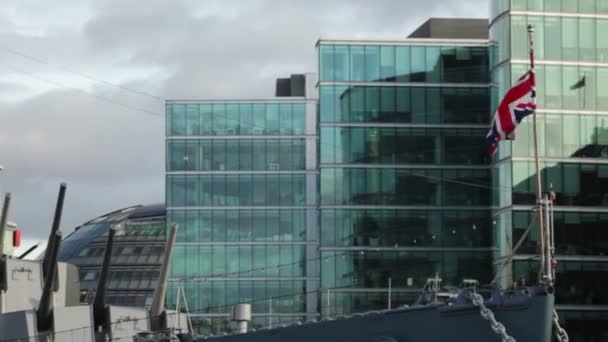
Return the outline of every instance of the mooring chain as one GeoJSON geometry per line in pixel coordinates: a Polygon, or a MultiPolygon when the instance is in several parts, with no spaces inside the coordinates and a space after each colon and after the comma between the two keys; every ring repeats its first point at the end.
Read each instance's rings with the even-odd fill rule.
{"type": "Polygon", "coordinates": [[[500,336],[503,342],[516,342],[516,340],[512,337],[507,334],[505,326],[501,323],[496,320],[494,315],[492,311],[485,306],[484,301],[482,296],[475,292],[471,292],[470,295],[471,295],[472,303],[476,306],[480,308],[480,313],[482,317],[490,322],[491,328],[496,334],[500,336]]]}
{"type": "Polygon", "coordinates": [[[560,326],[559,321],[559,317],[556,310],[554,310],[553,313],[553,322],[555,327],[557,339],[561,342],[569,342],[569,337],[566,331],[560,326]]]}

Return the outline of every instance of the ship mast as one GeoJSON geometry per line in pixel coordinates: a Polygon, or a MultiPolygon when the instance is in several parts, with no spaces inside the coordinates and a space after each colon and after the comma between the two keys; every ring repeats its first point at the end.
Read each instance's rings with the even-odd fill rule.
{"type": "MultiPolygon", "coordinates": [[[[545,201],[542,196],[542,183],[539,156],[539,147],[537,125],[537,121],[536,106],[534,106],[533,121],[534,154],[536,174],[536,199],[538,223],[538,247],[540,258],[538,279],[539,283],[545,283],[549,281],[550,271],[547,275],[548,257],[546,253],[545,228],[545,220],[543,210],[545,201]]],[[[529,24],[527,28],[529,39],[529,49],[530,67],[533,77],[535,77],[534,68],[534,34],[535,30],[533,25],[529,24]]],[[[531,97],[536,105],[536,96],[531,97]]]]}

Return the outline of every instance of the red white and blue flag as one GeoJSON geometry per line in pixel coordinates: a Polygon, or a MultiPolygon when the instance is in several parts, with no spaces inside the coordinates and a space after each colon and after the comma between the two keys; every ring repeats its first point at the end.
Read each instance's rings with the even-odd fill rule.
{"type": "Polygon", "coordinates": [[[490,154],[494,154],[497,149],[497,145],[500,140],[513,140],[515,128],[521,122],[523,118],[533,113],[536,108],[535,99],[536,94],[535,85],[535,76],[534,69],[530,69],[527,73],[520,77],[516,83],[508,90],[497,109],[490,129],[486,137],[489,144],[490,154]]]}

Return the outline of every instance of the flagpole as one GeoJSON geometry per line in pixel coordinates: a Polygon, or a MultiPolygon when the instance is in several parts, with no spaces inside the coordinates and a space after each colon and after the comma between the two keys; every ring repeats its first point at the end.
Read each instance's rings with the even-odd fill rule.
{"type": "MultiPolygon", "coordinates": [[[[545,265],[546,263],[544,233],[544,222],[542,208],[542,188],[540,167],[539,154],[539,148],[537,124],[536,108],[534,108],[533,119],[534,144],[536,175],[536,200],[539,229],[538,236],[538,245],[540,253],[540,261],[539,282],[545,282],[545,265]]],[[[533,35],[535,30],[533,25],[528,24],[530,68],[534,72],[534,42],[533,35]]],[[[532,98],[536,105],[536,95],[532,98]]]]}

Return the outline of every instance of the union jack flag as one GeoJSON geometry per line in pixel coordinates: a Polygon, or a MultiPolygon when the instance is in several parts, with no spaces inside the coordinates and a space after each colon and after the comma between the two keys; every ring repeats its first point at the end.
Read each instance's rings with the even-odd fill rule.
{"type": "Polygon", "coordinates": [[[533,113],[536,108],[535,99],[536,95],[535,86],[535,76],[534,69],[530,69],[508,90],[497,109],[490,129],[486,137],[489,144],[489,150],[492,155],[496,152],[498,145],[499,140],[514,140],[514,130],[523,118],[533,113]]]}

